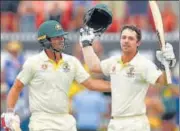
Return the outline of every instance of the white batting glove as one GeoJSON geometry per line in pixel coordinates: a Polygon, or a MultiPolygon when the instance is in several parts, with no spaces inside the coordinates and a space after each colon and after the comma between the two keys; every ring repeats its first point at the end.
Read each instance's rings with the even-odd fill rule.
{"type": "Polygon", "coordinates": [[[3,113],[1,116],[1,126],[6,130],[15,131],[14,127],[15,129],[16,127],[12,124],[15,124],[20,127],[20,119],[18,115],[14,115],[16,114],[13,112],[6,112],[8,113],[3,113]]]}
{"type": "Polygon", "coordinates": [[[175,55],[173,49],[172,45],[170,43],[166,43],[165,48],[165,50],[163,51],[156,51],[156,56],[158,61],[160,61],[164,66],[165,64],[164,63],[168,62],[170,67],[174,67],[176,63],[175,55]]]}
{"type": "Polygon", "coordinates": [[[81,28],[80,31],[80,41],[79,39],[80,43],[79,41],[81,47],[83,48],[84,47],[88,46],[92,46],[92,43],[95,37],[95,35],[92,28],[84,27],[86,28],[81,28]]]}

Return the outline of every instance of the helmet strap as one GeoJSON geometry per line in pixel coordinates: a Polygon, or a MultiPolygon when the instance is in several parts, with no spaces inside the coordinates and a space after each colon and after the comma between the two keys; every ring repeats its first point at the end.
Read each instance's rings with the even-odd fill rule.
{"type": "Polygon", "coordinates": [[[50,49],[54,54],[55,59],[56,57],[55,53],[57,52],[62,53],[64,49],[65,47],[66,49],[67,44],[65,44],[66,39],[64,42],[64,46],[63,49],[59,50],[55,49],[52,45],[50,41],[50,38],[46,38],[46,40],[40,42],[41,45],[44,50],[46,49],[50,49]]]}
{"type": "Polygon", "coordinates": [[[53,51],[54,55],[54,58],[56,62],[56,56],[55,51],[53,51]]]}
{"type": "Polygon", "coordinates": [[[58,50],[56,49],[51,45],[49,49],[53,51],[54,52],[60,52],[61,54],[62,50],[58,50]]]}

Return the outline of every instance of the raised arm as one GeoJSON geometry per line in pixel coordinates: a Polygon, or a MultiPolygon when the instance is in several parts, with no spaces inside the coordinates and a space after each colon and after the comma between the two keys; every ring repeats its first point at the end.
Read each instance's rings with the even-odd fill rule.
{"type": "Polygon", "coordinates": [[[98,73],[102,73],[102,71],[100,65],[100,60],[94,51],[92,47],[93,46],[85,46],[87,47],[83,47],[82,50],[85,62],[88,66],[91,72],[98,73]]]}
{"type": "MultiPolygon", "coordinates": [[[[173,46],[169,43],[166,43],[165,48],[165,50],[163,51],[157,51],[156,54],[157,60],[161,62],[162,65],[164,65],[164,63],[169,63],[169,67],[172,68],[175,66],[176,60],[175,55],[173,50],[173,46]]],[[[157,79],[154,85],[152,86],[161,88],[165,87],[165,86],[170,88],[173,94],[178,95],[179,95],[179,93],[178,86],[167,82],[166,72],[164,70],[162,73],[157,79]]],[[[152,72],[156,72],[155,71],[151,71],[154,69],[149,70],[152,72]]]]}
{"type": "Polygon", "coordinates": [[[100,60],[94,51],[92,47],[93,39],[94,41],[95,36],[92,30],[86,31],[82,29],[80,31],[80,38],[79,43],[80,41],[80,45],[82,48],[82,50],[85,62],[88,66],[91,72],[98,73],[102,73],[102,72],[100,64],[100,60]]]}

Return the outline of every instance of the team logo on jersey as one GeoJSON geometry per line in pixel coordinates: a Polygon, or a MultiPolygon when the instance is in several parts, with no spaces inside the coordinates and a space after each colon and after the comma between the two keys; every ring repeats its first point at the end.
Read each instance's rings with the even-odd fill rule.
{"type": "Polygon", "coordinates": [[[127,76],[130,77],[134,77],[135,72],[134,67],[129,67],[131,68],[128,68],[127,72],[127,76]]]}
{"type": "Polygon", "coordinates": [[[41,65],[41,68],[44,70],[46,70],[48,66],[46,65],[48,64],[45,64],[41,65]]]}
{"type": "Polygon", "coordinates": [[[64,72],[69,72],[70,71],[70,67],[68,63],[66,61],[64,64],[63,62],[62,68],[64,72]]]}

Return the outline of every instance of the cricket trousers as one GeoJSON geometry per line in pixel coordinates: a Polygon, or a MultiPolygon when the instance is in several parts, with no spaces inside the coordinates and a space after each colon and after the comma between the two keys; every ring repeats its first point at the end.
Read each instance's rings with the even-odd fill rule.
{"type": "Polygon", "coordinates": [[[29,126],[29,131],[77,131],[75,118],[72,115],[68,114],[54,114],[44,113],[40,112],[42,113],[33,113],[31,116],[29,126]]]}
{"type": "Polygon", "coordinates": [[[108,126],[108,131],[150,131],[150,127],[148,119],[146,115],[138,115],[140,116],[135,116],[129,117],[131,116],[125,117],[113,117],[110,121],[109,125],[108,126]]]}

